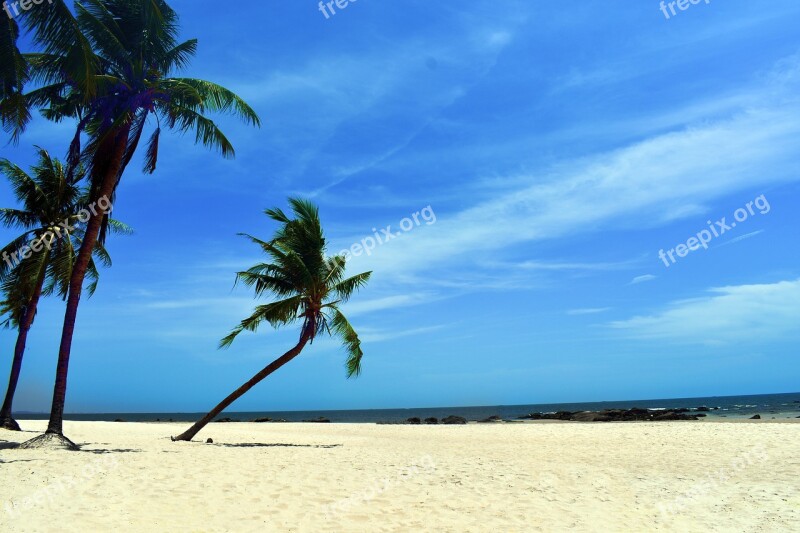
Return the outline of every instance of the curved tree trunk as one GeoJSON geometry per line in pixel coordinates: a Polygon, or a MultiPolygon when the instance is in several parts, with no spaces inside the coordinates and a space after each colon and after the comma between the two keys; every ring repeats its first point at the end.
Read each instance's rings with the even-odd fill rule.
{"type": "Polygon", "coordinates": [[[13,418],[12,411],[13,401],[21,370],[26,344],[28,334],[36,315],[39,300],[41,296],[42,289],[46,276],[46,270],[47,262],[45,261],[44,266],[37,280],[37,284],[26,311],[22,322],[19,326],[18,335],[15,347],[14,356],[7,390],[3,405],[0,411],[0,427],[10,430],[17,431],[21,430],[18,424],[13,418]]]}
{"type": "Polygon", "coordinates": [[[227,397],[206,415],[185,432],[176,437],[172,437],[172,441],[189,441],[209,423],[229,406],[260,382],[300,354],[304,347],[310,339],[312,335],[307,331],[302,336],[298,344],[290,350],[263,369],[247,382],[227,397]]]}
{"type": "MultiPolygon", "coordinates": [[[[53,434],[63,437],[63,416],[66,398],[67,380],[74,329],[84,281],[89,264],[99,233],[105,212],[98,207],[89,219],[81,246],[76,259],[70,282],[59,353],[51,412],[46,434],[53,434]]],[[[109,159],[102,160],[102,155],[96,159],[93,174],[103,178],[92,200],[95,204],[104,197],[110,202],[116,187],[127,143],[130,126],[129,124],[114,132],[110,132],[98,148],[98,154],[107,154],[109,159]]]]}

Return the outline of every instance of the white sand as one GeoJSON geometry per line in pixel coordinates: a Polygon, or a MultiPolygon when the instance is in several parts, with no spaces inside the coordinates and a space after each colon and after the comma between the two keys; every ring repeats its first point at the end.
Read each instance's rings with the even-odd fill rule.
{"type": "MultiPolygon", "coordinates": [[[[612,424],[545,423],[453,426],[388,426],[337,424],[211,424],[197,438],[214,438],[215,444],[170,442],[169,435],[185,430],[188,424],[66,423],[66,434],[84,447],[81,453],[13,449],[11,444],[36,435],[0,431],[0,531],[564,531],[800,531],[800,423],[726,423],[700,422],[612,424]]],[[[44,430],[45,422],[21,422],[26,430],[44,430]]]]}

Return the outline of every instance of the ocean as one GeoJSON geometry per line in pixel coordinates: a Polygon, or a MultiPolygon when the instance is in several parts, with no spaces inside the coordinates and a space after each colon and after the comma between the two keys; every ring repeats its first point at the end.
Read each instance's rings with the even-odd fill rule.
{"type": "MultiPolygon", "coordinates": [[[[614,408],[627,409],[635,407],[652,409],[705,407],[718,409],[707,412],[708,418],[748,418],[756,414],[761,415],[762,419],[779,419],[800,418],[800,392],[781,394],[642,400],[547,404],[420,408],[398,409],[342,410],[226,412],[221,416],[237,421],[248,421],[258,418],[282,419],[291,422],[299,422],[324,417],[335,423],[358,423],[401,422],[412,417],[424,418],[435,417],[440,419],[450,415],[461,416],[473,422],[497,415],[509,421],[533,412],[547,413],[561,411],[595,411],[614,408]]],[[[87,413],[65,415],[65,419],[79,421],[109,421],[122,420],[132,422],[144,422],[165,421],[188,422],[195,421],[206,413],[87,413]]],[[[23,413],[14,413],[18,419],[48,419],[47,413],[23,413]]]]}

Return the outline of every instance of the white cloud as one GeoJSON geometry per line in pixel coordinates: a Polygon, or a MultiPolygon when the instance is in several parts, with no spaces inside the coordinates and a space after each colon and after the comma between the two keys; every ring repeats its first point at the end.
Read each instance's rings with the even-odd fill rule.
{"type": "Polygon", "coordinates": [[[356,300],[349,302],[343,306],[343,312],[349,316],[375,312],[384,310],[417,305],[424,303],[430,302],[434,296],[430,293],[411,293],[398,295],[382,297],[369,300],[356,300]]]}
{"type": "Polygon", "coordinates": [[[657,278],[657,276],[649,274],[645,275],[643,275],[635,277],[635,278],[629,283],[633,285],[651,281],[657,278]]]}
{"type": "Polygon", "coordinates": [[[756,236],[764,232],[766,230],[757,230],[759,231],[754,231],[737,237],[716,246],[717,248],[725,246],[739,242],[756,236]]]}
{"type": "Polygon", "coordinates": [[[385,331],[381,330],[375,330],[368,328],[361,328],[359,331],[359,336],[363,343],[375,343],[410,336],[414,336],[441,330],[446,326],[439,325],[408,329],[389,330],[385,331]]]}
{"type": "Polygon", "coordinates": [[[631,338],[653,340],[664,340],[682,343],[715,344],[729,344],[741,342],[764,342],[787,338],[796,338],[798,334],[797,321],[800,316],[800,279],[769,284],[731,286],[711,289],[708,296],[673,302],[662,312],[647,316],[638,316],[626,320],[611,322],[610,327],[631,338]]]}
{"type": "Polygon", "coordinates": [[[723,119],[692,124],[679,131],[659,135],[626,147],[579,161],[555,167],[551,172],[521,176],[518,181],[530,184],[454,213],[437,208],[438,224],[382,248],[372,258],[357,258],[353,268],[369,265],[379,275],[394,275],[458,264],[462,269],[465,256],[480,258],[519,243],[584,235],[608,229],[658,226],[678,217],[694,214],[714,201],[739,191],[761,189],[771,185],[796,181],[796,147],[800,141],[800,101],[791,92],[800,85],[800,68],[795,60],[780,81],[767,83],[758,93],[749,93],[743,101],[756,102],[762,97],[765,104],[741,109],[723,119]]]}
{"type": "Polygon", "coordinates": [[[608,311],[612,309],[611,307],[604,307],[602,308],[586,308],[574,309],[567,311],[568,315],[576,316],[596,314],[603,313],[608,311]]]}

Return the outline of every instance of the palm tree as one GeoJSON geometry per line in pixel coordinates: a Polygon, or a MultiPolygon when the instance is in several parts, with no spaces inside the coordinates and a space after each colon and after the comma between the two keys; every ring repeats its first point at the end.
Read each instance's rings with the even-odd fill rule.
{"type": "MultiPolygon", "coordinates": [[[[173,76],[176,71],[187,66],[197,47],[197,40],[178,43],[178,16],[164,0],[87,0],[75,3],[76,17],[72,17],[62,0],[54,0],[53,9],[36,10],[27,23],[43,51],[24,56],[29,65],[30,77],[41,85],[24,96],[24,105],[14,107],[13,98],[0,102],[0,117],[15,139],[28,123],[24,112],[13,112],[17,108],[39,107],[46,118],[53,120],[73,119],[77,121],[76,133],[69,150],[69,174],[81,161],[87,166],[92,202],[105,198],[113,202],[116,189],[137,148],[150,119],[155,118],[156,126],[147,144],[144,171],[151,174],[156,168],[161,127],[183,132],[195,132],[195,142],[220,150],[224,157],[234,157],[234,147],[214,122],[205,115],[208,111],[232,114],[255,126],[261,125],[258,116],[244,101],[228,89],[207,81],[173,76]],[[81,150],[82,134],[88,135],[87,145],[81,150]]],[[[88,220],[86,235],[78,252],[70,282],[59,353],[52,407],[47,431],[38,443],[54,440],[56,445],[63,444],[63,417],[72,340],[82,288],[94,245],[106,232],[109,212],[99,211],[88,220]]]]}
{"type": "MultiPolygon", "coordinates": [[[[2,85],[0,93],[0,120],[4,129],[11,134],[12,140],[16,142],[30,120],[32,106],[44,106],[53,95],[52,91],[24,93],[25,85],[32,79],[30,59],[40,61],[57,58],[66,49],[70,53],[58,68],[63,68],[63,74],[71,80],[73,86],[79,89],[78,93],[86,103],[96,96],[97,60],[86,37],[82,34],[75,18],[64,0],[48,0],[47,8],[24,11],[21,15],[22,25],[31,34],[33,41],[41,50],[41,54],[23,54],[18,47],[20,28],[15,19],[7,16],[0,25],[0,81],[2,85]]],[[[58,98],[48,104],[64,105],[58,98]]],[[[35,81],[41,77],[41,73],[32,77],[35,81]]]]}
{"type": "Polygon", "coordinates": [[[325,258],[326,245],[317,207],[303,199],[289,199],[295,218],[291,219],[279,209],[266,210],[266,214],[281,225],[272,240],[267,242],[245,234],[267,254],[271,262],[257,264],[248,270],[237,274],[237,281],[254,288],[256,298],[272,292],[278,301],[257,306],[253,314],[241,322],[229,335],[222,339],[220,347],[227,348],[242,331],[256,331],[264,321],[276,328],[301,321],[299,340],[295,346],[268,365],[226,398],[186,432],[172,439],[176,441],[189,441],[205,426],[235,401],[264,379],[300,354],[304,347],[322,333],[326,332],[341,339],[347,354],[346,365],[348,378],[360,374],[363,354],[359,337],[339,307],[370,279],[371,271],[345,279],[345,260],[343,256],[325,258]]]}
{"type": "MultiPolygon", "coordinates": [[[[10,430],[20,430],[12,415],[13,401],[21,369],[28,333],[34,321],[40,297],[55,294],[66,298],[76,252],[84,235],[81,221],[88,216],[88,194],[77,185],[84,173],[79,169],[74,177],[76,181],[70,181],[67,177],[65,165],[40,148],[38,164],[32,167],[32,176],[6,159],[0,160],[0,172],[8,178],[22,209],[0,209],[0,220],[7,226],[22,228],[24,232],[1,250],[0,276],[3,298],[0,302],[0,313],[5,319],[0,325],[15,328],[18,333],[7,391],[0,413],[0,426],[10,430]]],[[[97,287],[98,273],[94,259],[89,264],[87,276],[91,282],[86,289],[91,296],[97,287]]],[[[110,266],[111,260],[103,245],[99,241],[95,246],[94,257],[105,266],[110,266]]],[[[111,228],[116,231],[129,232],[127,226],[111,220],[111,228]]]]}
{"type": "Polygon", "coordinates": [[[27,66],[17,46],[17,42],[19,35],[19,28],[15,20],[10,17],[2,17],[0,12],[0,97],[12,96],[22,91],[25,82],[27,78],[27,66]]]}

